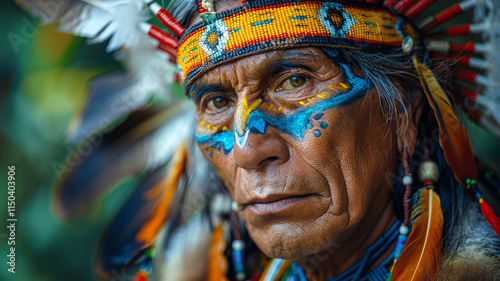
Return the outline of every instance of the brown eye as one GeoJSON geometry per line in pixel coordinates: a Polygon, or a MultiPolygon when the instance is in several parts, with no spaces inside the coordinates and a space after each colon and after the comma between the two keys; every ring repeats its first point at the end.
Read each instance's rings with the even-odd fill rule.
{"type": "Polygon", "coordinates": [[[221,97],[215,97],[207,102],[206,107],[208,110],[213,111],[218,111],[222,109],[230,104],[230,102],[228,99],[221,97]]]}
{"type": "Polygon", "coordinates": [[[279,90],[293,90],[302,86],[308,82],[309,78],[305,76],[299,75],[295,75],[297,76],[292,76],[288,78],[280,85],[279,90]]]}

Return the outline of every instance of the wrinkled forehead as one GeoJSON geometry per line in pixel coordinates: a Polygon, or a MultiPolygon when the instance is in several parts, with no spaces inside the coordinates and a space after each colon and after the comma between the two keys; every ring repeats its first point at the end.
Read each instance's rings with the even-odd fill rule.
{"type": "Polygon", "coordinates": [[[380,51],[401,50],[403,39],[410,38],[414,42],[419,42],[419,37],[412,24],[406,24],[404,20],[383,7],[347,1],[308,1],[282,0],[277,2],[263,0],[247,2],[243,6],[236,2],[228,2],[224,8],[235,8],[212,14],[208,20],[206,12],[201,14],[202,20],[198,19],[184,34],[180,40],[177,52],[177,60],[182,72],[182,78],[185,87],[214,67],[248,56],[276,50],[282,50],[299,47],[310,46],[340,47],[380,51]]]}
{"type": "Polygon", "coordinates": [[[287,49],[263,52],[236,59],[214,67],[206,72],[196,79],[185,88],[186,95],[190,95],[198,89],[200,85],[211,84],[224,85],[224,88],[231,89],[238,91],[244,86],[252,84],[256,87],[261,87],[263,82],[278,73],[286,70],[299,69],[304,69],[315,72],[323,71],[340,72],[340,68],[336,65],[331,56],[327,55],[321,48],[315,47],[299,47],[287,49]]]}

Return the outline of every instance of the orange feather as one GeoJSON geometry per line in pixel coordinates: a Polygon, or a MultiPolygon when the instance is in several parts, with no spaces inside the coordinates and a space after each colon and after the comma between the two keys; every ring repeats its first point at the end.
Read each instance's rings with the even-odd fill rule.
{"type": "Polygon", "coordinates": [[[432,187],[427,186],[419,190],[420,200],[412,212],[411,218],[412,222],[412,230],[409,235],[405,246],[400,256],[395,263],[392,274],[391,281],[408,281],[433,280],[440,268],[441,260],[441,254],[443,219],[439,196],[433,191],[432,187]]]}
{"type": "Polygon", "coordinates": [[[455,113],[447,96],[430,70],[418,62],[415,54],[413,58],[417,72],[420,77],[421,83],[430,105],[433,110],[439,125],[440,137],[440,144],[443,149],[445,158],[447,162],[452,169],[454,175],[457,181],[461,182],[463,186],[466,186],[465,179],[467,177],[476,178],[476,169],[475,162],[469,138],[465,129],[459,121],[455,113]]]}
{"type": "Polygon", "coordinates": [[[228,266],[228,262],[224,255],[224,252],[226,247],[226,243],[223,236],[223,229],[222,224],[219,224],[214,230],[212,234],[209,251],[208,267],[207,274],[207,281],[228,281],[226,274],[228,266]]]}
{"type": "Polygon", "coordinates": [[[136,240],[142,242],[146,245],[150,245],[155,240],[167,217],[169,208],[175,193],[179,180],[183,173],[187,155],[187,144],[183,141],[177,149],[173,157],[173,161],[170,169],[166,177],[153,188],[148,193],[144,195],[152,200],[161,196],[161,200],[156,208],[152,212],[151,218],[143,226],[136,236],[136,240]]]}

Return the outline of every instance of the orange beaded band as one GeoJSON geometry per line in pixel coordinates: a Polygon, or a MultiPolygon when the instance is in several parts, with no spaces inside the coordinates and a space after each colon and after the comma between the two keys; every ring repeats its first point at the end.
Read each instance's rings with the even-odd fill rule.
{"type": "Polygon", "coordinates": [[[264,0],[246,1],[244,6],[218,13],[213,21],[202,21],[189,28],[180,41],[177,55],[178,63],[181,67],[185,86],[208,70],[217,65],[240,57],[271,50],[303,46],[323,46],[386,50],[400,48],[404,37],[411,36],[417,43],[419,37],[414,27],[404,22],[402,18],[378,6],[367,4],[340,1],[332,2],[306,1],[302,2],[289,0],[276,1],[264,0]]]}

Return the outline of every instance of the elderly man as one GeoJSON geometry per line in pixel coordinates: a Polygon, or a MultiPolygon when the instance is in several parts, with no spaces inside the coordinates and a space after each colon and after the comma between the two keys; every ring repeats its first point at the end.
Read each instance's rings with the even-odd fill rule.
{"type": "MultiPolygon", "coordinates": [[[[336,276],[343,280],[385,280],[393,267],[393,279],[405,280],[435,279],[443,263],[442,276],[447,277],[457,266],[453,259],[458,242],[451,235],[463,222],[463,214],[469,212],[460,183],[474,173],[470,153],[466,151],[449,157],[462,166],[455,176],[441,158],[447,157],[447,147],[440,148],[430,141],[442,121],[434,114],[453,115],[452,108],[439,107],[441,89],[428,69],[421,64],[427,60],[417,31],[402,17],[375,6],[345,2],[249,1],[242,6],[239,1],[201,2],[199,14],[176,11],[191,8],[185,5],[173,6],[174,13],[185,15],[183,22],[190,27],[180,41],[178,59],[183,71],[185,92],[194,102],[197,114],[196,140],[238,206],[237,211],[254,243],[266,256],[294,261],[286,273],[280,272],[281,264],[274,268],[271,261],[264,274],[271,278],[284,275],[294,279],[325,280],[336,276]],[[415,167],[421,161],[420,182],[424,188],[413,190],[407,159],[420,150],[425,156],[413,160],[415,167]],[[393,182],[386,178],[387,173],[398,174],[398,163],[407,168],[400,170],[407,175],[393,182]],[[393,235],[398,216],[402,221],[399,238],[393,235]],[[408,197],[415,192],[410,225],[408,197]],[[317,266],[307,268],[310,257],[317,257],[317,266]],[[393,205],[404,205],[399,215],[393,205]],[[216,12],[220,15],[207,20],[216,12]]],[[[462,136],[452,141],[468,146],[468,140],[454,122],[454,129],[462,136]]]]}
{"type": "MultiPolygon", "coordinates": [[[[438,48],[430,41],[444,36],[429,31],[474,5],[465,1],[425,21],[417,27],[415,20],[432,1],[382,1],[204,0],[200,1],[175,1],[169,6],[170,14],[153,2],[145,3],[173,33],[168,34],[154,27],[146,26],[146,31],[159,42],[160,49],[176,55],[184,92],[194,105],[196,116],[193,142],[199,147],[180,145],[165,183],[170,188],[141,226],[134,233],[135,243],[105,251],[104,257],[115,261],[104,264],[105,271],[130,263],[140,248],[153,248],[161,225],[167,221],[169,228],[156,247],[168,254],[172,247],[173,233],[181,233],[188,242],[197,235],[182,230],[190,221],[166,220],[169,209],[169,218],[180,218],[181,204],[189,201],[185,197],[171,195],[180,178],[201,173],[193,168],[185,168],[186,162],[203,167],[205,176],[215,171],[216,176],[204,184],[214,183],[221,187],[219,195],[209,195],[212,236],[193,251],[193,247],[176,252],[176,256],[159,254],[157,279],[170,280],[173,270],[184,272],[184,278],[218,280],[394,280],[492,280],[500,274],[500,241],[494,231],[500,232],[499,222],[482,198],[477,188],[475,163],[466,131],[459,123],[447,95],[456,96],[459,84],[444,83],[453,77],[443,71],[440,78],[433,75],[428,48],[438,48]],[[187,263],[202,264],[202,270],[194,274],[184,267],[172,269],[177,259],[187,263]],[[206,160],[193,157],[201,151],[206,160]],[[201,163],[208,160],[210,167],[201,163]]],[[[136,279],[143,280],[150,275],[154,255],[148,250],[136,279]]]]}

